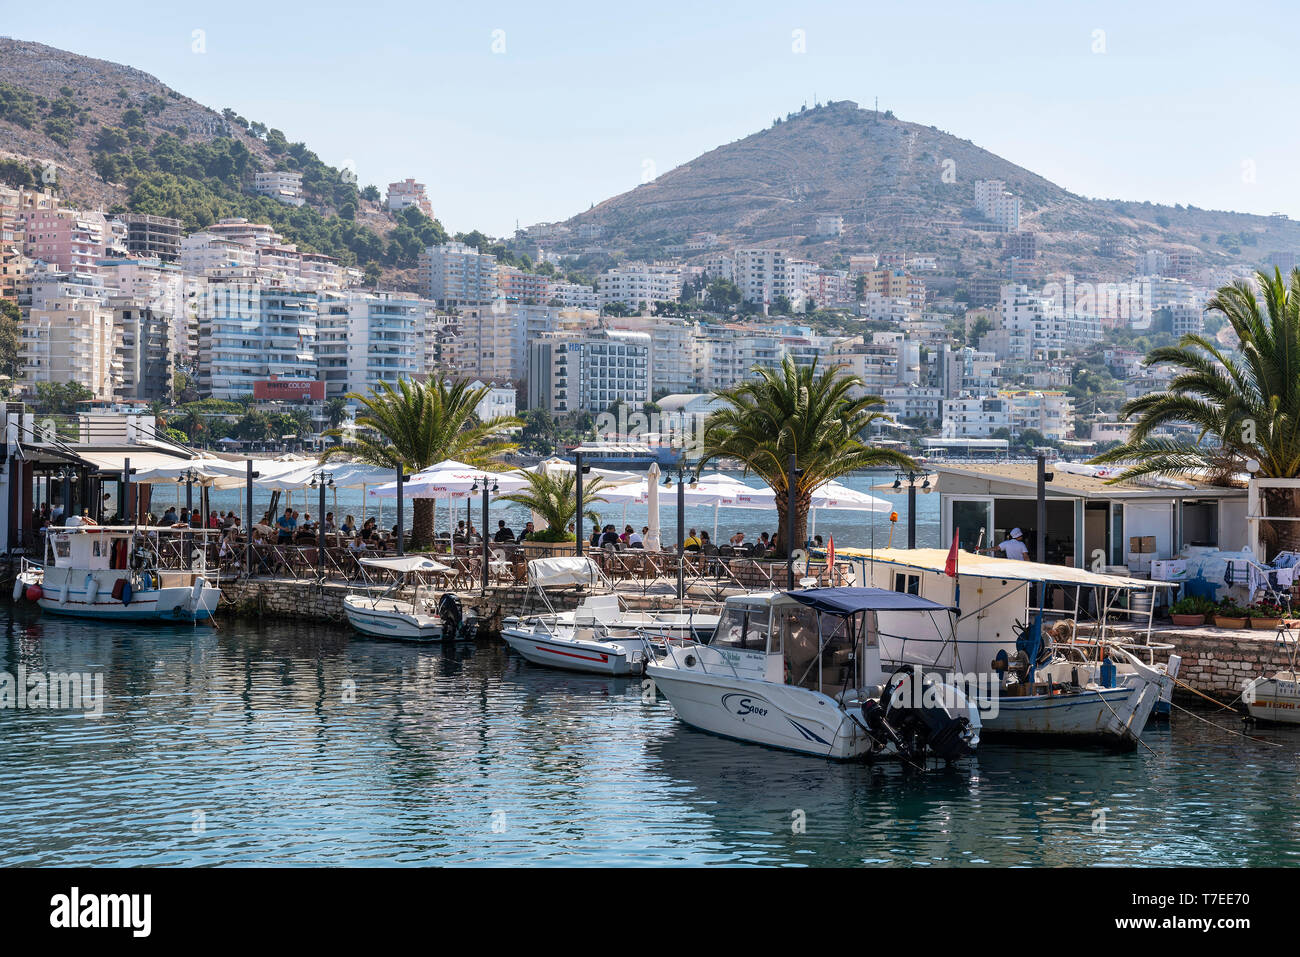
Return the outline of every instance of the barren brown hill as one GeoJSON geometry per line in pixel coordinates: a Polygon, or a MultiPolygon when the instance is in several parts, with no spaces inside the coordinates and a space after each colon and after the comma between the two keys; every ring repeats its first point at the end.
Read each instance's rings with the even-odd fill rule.
{"type": "Polygon", "coordinates": [[[600,223],[610,244],[642,249],[681,243],[697,233],[717,233],[725,245],[780,245],[824,262],[853,250],[907,250],[940,255],[953,273],[966,274],[1005,268],[1004,240],[975,209],[974,183],[982,179],[999,179],[1022,200],[1022,230],[1038,233],[1042,274],[1063,269],[1084,276],[1128,272],[1132,258],[1101,256],[1102,238],[1115,236],[1127,243],[1131,252],[1152,247],[1193,250],[1197,266],[1212,270],[1232,263],[1258,263],[1271,251],[1300,250],[1300,224],[1287,219],[1127,201],[1095,200],[1079,196],[964,139],[841,100],[792,114],[762,131],[720,147],[572,218],[568,224],[600,223]],[[844,237],[830,241],[813,236],[817,216],[838,214],[844,217],[844,237]]]}

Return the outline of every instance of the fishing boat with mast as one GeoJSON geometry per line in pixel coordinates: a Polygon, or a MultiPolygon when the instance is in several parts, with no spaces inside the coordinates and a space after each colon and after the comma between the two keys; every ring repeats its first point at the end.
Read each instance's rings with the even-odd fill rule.
{"type": "Polygon", "coordinates": [[[65,526],[50,528],[46,534],[43,561],[35,562],[24,558],[15,583],[14,599],[34,602],[46,613],[111,621],[123,620],[189,623],[210,619],[221,597],[216,570],[206,567],[207,543],[211,530],[185,528],[94,525],[71,516],[65,526]],[[166,567],[163,550],[179,558],[177,568],[166,567]]]}
{"type": "Polygon", "coordinates": [[[926,597],[955,608],[953,628],[881,634],[881,661],[899,666],[911,664],[930,670],[978,676],[975,697],[980,706],[985,736],[1023,735],[1049,743],[1100,743],[1122,749],[1135,748],[1143,729],[1160,702],[1170,700],[1181,660],[1171,646],[1150,642],[1154,601],[1146,604],[1146,642],[1128,640],[1108,630],[1111,619],[1135,604],[1124,597],[1170,583],[1098,574],[1081,569],[939,549],[843,550],[839,555],[857,560],[859,578],[881,587],[926,597]],[[1048,624],[1047,592],[1055,586],[1073,594],[1073,608],[1061,609],[1058,621],[1048,624]],[[1078,618],[1090,605],[1095,616],[1094,633],[1085,636],[1078,618]]]}

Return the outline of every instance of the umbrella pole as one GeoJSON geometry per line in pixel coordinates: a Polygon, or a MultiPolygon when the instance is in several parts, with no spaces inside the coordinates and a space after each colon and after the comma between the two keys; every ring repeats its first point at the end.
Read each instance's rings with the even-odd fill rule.
{"type": "Polygon", "coordinates": [[[811,518],[810,527],[808,534],[810,541],[814,538],[816,518],[816,507],[810,507],[810,514],[811,518]]]}
{"type": "Polygon", "coordinates": [[[719,519],[719,515],[720,503],[715,503],[715,519],[713,531],[713,539],[715,546],[717,542],[719,519]]]}

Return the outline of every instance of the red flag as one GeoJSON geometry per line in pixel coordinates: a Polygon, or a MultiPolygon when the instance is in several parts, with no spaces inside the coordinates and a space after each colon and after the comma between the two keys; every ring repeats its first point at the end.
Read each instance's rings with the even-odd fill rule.
{"type": "Polygon", "coordinates": [[[826,552],[826,559],[828,571],[833,575],[833,568],[835,557],[833,535],[831,535],[828,540],[828,544],[826,552]]]}
{"type": "Polygon", "coordinates": [[[955,529],[951,546],[949,550],[945,564],[944,571],[945,575],[956,578],[958,573],[958,533],[955,529]]]}

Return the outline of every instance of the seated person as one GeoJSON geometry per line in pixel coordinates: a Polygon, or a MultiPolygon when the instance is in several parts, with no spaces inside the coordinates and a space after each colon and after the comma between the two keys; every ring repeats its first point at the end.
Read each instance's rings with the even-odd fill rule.
{"type": "Polygon", "coordinates": [[[507,527],[504,518],[498,521],[498,528],[493,539],[495,543],[515,543],[515,537],[511,529],[507,527]]]}
{"type": "Polygon", "coordinates": [[[699,551],[702,544],[696,529],[691,528],[683,544],[684,551],[699,551]]]}
{"type": "Polygon", "coordinates": [[[639,549],[644,547],[644,538],[642,534],[637,532],[632,526],[628,525],[625,529],[623,537],[624,544],[629,548],[639,549]]]}

